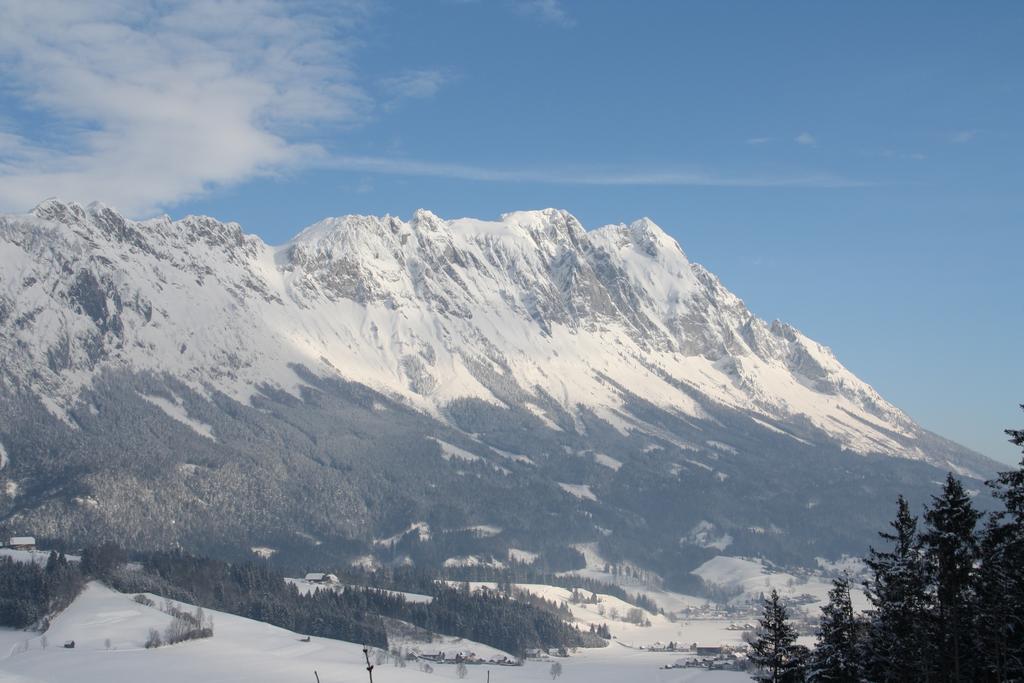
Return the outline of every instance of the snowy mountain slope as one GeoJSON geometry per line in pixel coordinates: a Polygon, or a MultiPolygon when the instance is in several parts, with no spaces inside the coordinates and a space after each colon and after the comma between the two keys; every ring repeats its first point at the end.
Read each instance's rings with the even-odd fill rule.
{"type": "Polygon", "coordinates": [[[422,210],[408,220],[352,216],[323,220],[277,248],[210,217],[129,221],[110,208],[48,200],[27,215],[0,216],[0,531],[84,543],[107,536],[142,549],[182,544],[216,556],[247,556],[258,547],[279,562],[443,563],[454,556],[505,562],[512,547],[549,571],[574,569],[572,547],[599,543],[603,555],[629,561],[690,589],[690,570],[722,551],[786,563],[860,554],[887,520],[897,492],[923,502],[948,468],[979,480],[995,471],[995,463],[920,428],[841,365],[828,350],[783,323],[762,322],[650,220],[586,231],[569,213],[552,210],[508,214],[498,221],[442,220],[422,210]]]}
{"type": "Polygon", "coordinates": [[[235,224],[202,217],[131,222],[110,208],[48,200],[28,215],[0,217],[0,343],[6,380],[37,392],[58,415],[103,368],[169,372],[201,391],[213,388],[245,401],[265,382],[294,393],[302,382],[289,367],[295,364],[362,383],[443,419],[448,401],[465,397],[524,406],[546,421],[569,429],[578,426],[579,409],[586,408],[624,428],[640,424],[626,409],[622,386],[659,407],[693,417],[706,416],[689,389],[718,404],[778,422],[798,421],[848,449],[920,459],[977,472],[978,459],[950,460],[921,448],[922,429],[837,362],[829,350],[787,325],[758,319],[707,270],[690,262],[675,241],[649,220],[586,231],[571,214],[553,209],[507,214],[500,221],[444,220],[420,210],[407,223],[392,217],[349,216],[323,220],[281,247],[270,247],[235,224]]]}

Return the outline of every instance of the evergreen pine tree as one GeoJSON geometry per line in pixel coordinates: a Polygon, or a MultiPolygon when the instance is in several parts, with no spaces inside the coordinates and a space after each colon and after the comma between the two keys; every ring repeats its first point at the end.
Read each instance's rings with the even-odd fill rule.
{"type": "MultiPolygon", "coordinates": [[[[1018,469],[1000,473],[996,479],[986,483],[991,487],[994,496],[1002,501],[1005,509],[989,516],[981,543],[981,559],[977,580],[978,604],[978,644],[984,666],[978,677],[993,680],[1024,680],[1024,470],[1023,459],[1018,469]]],[[[1024,430],[1006,430],[1011,442],[1024,447],[1024,430]]]]}
{"type": "Polygon", "coordinates": [[[751,644],[751,661],[758,670],[755,680],[772,683],[803,681],[804,662],[798,649],[794,644],[797,637],[796,629],[789,623],[786,607],[780,602],[778,592],[774,588],[769,597],[764,600],[764,611],[759,623],[758,636],[755,642],[751,644]]]}
{"type": "Polygon", "coordinates": [[[880,532],[881,538],[892,544],[892,551],[884,552],[871,548],[866,562],[873,575],[865,585],[865,590],[873,608],[869,615],[868,631],[864,644],[864,655],[862,659],[869,680],[883,682],[897,682],[926,680],[932,667],[931,652],[927,624],[929,617],[928,584],[926,567],[917,530],[917,518],[910,514],[907,501],[900,495],[896,520],[890,523],[894,533],[880,532]]]}
{"type": "Polygon", "coordinates": [[[934,577],[935,587],[934,641],[937,646],[942,678],[953,681],[974,681],[973,671],[975,646],[973,639],[977,610],[975,586],[975,564],[979,556],[978,540],[976,530],[980,515],[959,480],[948,473],[941,495],[933,497],[932,506],[924,513],[928,527],[922,536],[926,557],[934,577]]]}
{"type": "Polygon", "coordinates": [[[975,635],[981,662],[977,677],[1000,681],[1024,679],[1024,651],[1021,646],[1024,633],[1024,604],[1021,600],[1024,579],[1020,568],[1024,566],[1024,545],[1018,532],[1011,524],[1002,524],[996,512],[987,521],[980,546],[980,560],[976,581],[977,603],[977,621],[975,635]]]}
{"type": "Polygon", "coordinates": [[[856,683],[861,680],[860,654],[858,648],[860,625],[855,616],[851,601],[849,580],[845,575],[833,580],[833,587],[829,593],[829,602],[822,608],[822,617],[819,629],[816,647],[811,657],[808,677],[809,681],[856,683]]]}

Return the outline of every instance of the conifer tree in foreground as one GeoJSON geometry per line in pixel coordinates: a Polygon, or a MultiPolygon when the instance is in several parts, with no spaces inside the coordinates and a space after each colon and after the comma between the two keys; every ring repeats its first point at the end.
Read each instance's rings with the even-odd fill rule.
{"type": "Polygon", "coordinates": [[[861,626],[855,616],[851,600],[849,579],[845,575],[833,580],[833,588],[829,591],[829,602],[821,608],[822,617],[818,633],[817,645],[811,657],[808,673],[808,680],[818,682],[856,683],[861,680],[861,673],[859,645],[861,626]]]}
{"type": "Polygon", "coordinates": [[[780,601],[777,590],[773,589],[769,597],[764,600],[764,612],[759,622],[758,635],[757,639],[751,646],[750,660],[758,670],[755,680],[769,683],[794,682],[804,680],[804,648],[795,645],[797,634],[796,630],[789,622],[786,608],[780,601]]]}
{"type": "Polygon", "coordinates": [[[873,608],[869,613],[868,636],[865,641],[863,659],[867,678],[874,682],[927,680],[933,660],[928,625],[930,619],[927,570],[917,529],[917,518],[910,514],[907,501],[900,495],[896,520],[890,523],[894,533],[879,532],[880,537],[892,544],[892,550],[885,552],[870,548],[866,562],[873,576],[865,585],[865,591],[873,608]]]}
{"type": "MultiPolygon", "coordinates": [[[[910,514],[907,502],[901,495],[891,533],[879,533],[892,547],[882,552],[872,548],[866,561],[872,576],[863,586],[872,606],[866,622],[858,623],[849,604],[849,586],[836,581],[823,615],[817,648],[810,661],[810,681],[867,681],[883,683],[954,681],[1024,681],[1024,460],[1016,471],[1001,472],[995,480],[986,483],[1005,509],[988,514],[980,535],[977,528],[981,516],[961,483],[951,475],[925,512],[925,533],[918,534],[917,519],[910,514]],[[850,658],[850,649],[859,655],[850,658]]],[[[1024,447],[1024,430],[1005,430],[1013,444],[1024,447]]]]}
{"type": "MultiPolygon", "coordinates": [[[[1005,511],[992,513],[987,520],[980,547],[980,562],[977,580],[978,606],[978,645],[981,661],[977,678],[1000,681],[1024,679],[1024,458],[1021,464],[1017,470],[1000,473],[996,479],[987,483],[996,498],[1002,501],[1005,511]]],[[[1024,430],[1007,429],[1006,432],[1013,444],[1024,447],[1024,430]]]]}
{"type": "Polygon", "coordinates": [[[975,585],[975,566],[979,553],[976,529],[980,516],[959,480],[949,473],[941,494],[933,497],[932,505],[925,513],[927,528],[922,536],[926,559],[933,577],[935,593],[935,603],[933,643],[936,647],[940,666],[940,679],[955,681],[974,681],[975,655],[974,633],[977,613],[975,585]]]}

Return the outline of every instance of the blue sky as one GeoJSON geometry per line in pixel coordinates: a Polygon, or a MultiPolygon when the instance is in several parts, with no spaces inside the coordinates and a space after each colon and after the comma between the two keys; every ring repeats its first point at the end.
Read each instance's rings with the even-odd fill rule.
{"type": "Polygon", "coordinates": [[[1020,459],[1001,429],[1024,426],[1021,349],[1024,344],[1024,174],[1019,167],[1024,154],[1024,6],[1018,3],[870,2],[857,3],[456,1],[277,3],[261,0],[166,4],[112,0],[82,5],[0,2],[0,209],[24,211],[46,196],[105,201],[133,215],[203,213],[237,221],[270,242],[282,242],[315,219],[344,213],[409,214],[421,206],[444,216],[492,217],[509,210],[553,206],[569,209],[589,227],[650,215],[762,317],[783,319],[833,348],[841,361],[925,426],[1008,463],[1020,459]]]}

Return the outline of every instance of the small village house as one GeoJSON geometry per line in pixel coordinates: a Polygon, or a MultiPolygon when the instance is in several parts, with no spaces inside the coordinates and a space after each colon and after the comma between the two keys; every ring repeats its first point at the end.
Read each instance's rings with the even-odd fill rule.
{"type": "Polygon", "coordinates": [[[337,576],[329,573],[312,572],[305,575],[304,580],[308,582],[313,583],[329,585],[338,584],[339,580],[337,576]]]}
{"type": "Polygon", "coordinates": [[[8,544],[8,548],[19,550],[36,550],[36,541],[34,537],[30,536],[21,536],[19,537],[10,537],[8,544]]]}

